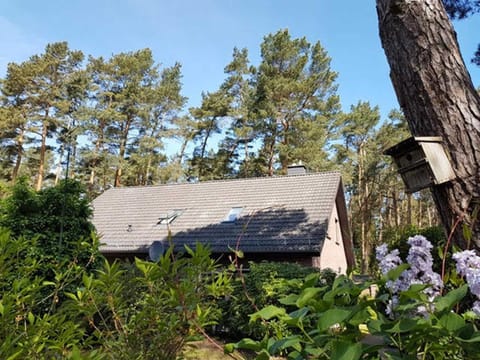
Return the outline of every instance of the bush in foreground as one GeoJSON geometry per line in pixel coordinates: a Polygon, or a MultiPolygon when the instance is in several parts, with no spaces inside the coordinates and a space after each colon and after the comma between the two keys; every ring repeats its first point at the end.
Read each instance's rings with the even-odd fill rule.
{"type": "Polygon", "coordinates": [[[229,283],[229,278],[219,271],[208,250],[200,246],[193,250],[186,248],[187,255],[176,257],[170,249],[157,263],[136,260],[135,264],[105,263],[97,270],[87,270],[75,264],[69,267],[49,265],[55,274],[54,280],[46,280],[38,275],[36,269],[44,267],[43,260],[29,256],[28,251],[36,242],[27,238],[12,238],[7,230],[0,230],[0,338],[0,359],[50,359],[54,358],[77,359],[176,359],[185,341],[208,325],[212,324],[218,315],[215,305],[216,298],[224,295],[229,283]]]}
{"type": "Polygon", "coordinates": [[[479,314],[475,313],[478,303],[474,303],[473,311],[464,309],[463,303],[468,295],[468,285],[474,296],[480,295],[477,288],[480,271],[480,260],[475,254],[467,253],[455,256],[461,264],[457,271],[466,276],[467,284],[458,284],[456,288],[442,294],[439,276],[432,271],[432,258],[429,252],[431,246],[425,246],[425,238],[417,237],[410,239],[410,249],[406,264],[402,262],[398,251],[388,252],[386,248],[380,249],[383,274],[381,279],[373,283],[356,284],[346,276],[337,277],[332,286],[318,286],[307,276],[298,294],[292,294],[280,299],[281,306],[270,305],[253,314],[250,321],[279,322],[289,331],[268,336],[258,341],[246,338],[234,344],[227,345],[226,350],[231,351],[236,348],[250,349],[257,353],[257,359],[267,359],[271,356],[282,355],[291,359],[330,359],[334,360],[387,359],[479,359],[478,346],[480,342],[480,332],[478,328],[479,314]],[[372,287],[381,291],[375,296],[371,295],[372,287]]]}

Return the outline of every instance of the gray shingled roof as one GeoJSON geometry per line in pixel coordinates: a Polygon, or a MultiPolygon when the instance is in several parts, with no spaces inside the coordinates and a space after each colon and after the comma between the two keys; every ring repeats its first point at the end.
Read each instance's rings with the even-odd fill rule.
{"type": "Polygon", "coordinates": [[[168,229],[176,246],[188,245],[192,247],[198,242],[209,244],[213,252],[225,252],[238,246],[245,252],[319,252],[324,240],[329,217],[332,211],[341,181],[338,171],[296,176],[273,177],[138,187],[124,187],[107,190],[93,201],[94,214],[93,222],[101,238],[101,250],[106,253],[146,252],[153,241],[167,241],[168,229]],[[224,222],[232,207],[242,207],[243,210],[236,222],[224,222]],[[168,225],[159,223],[160,219],[168,216],[175,210],[181,210],[181,214],[168,225]]]}

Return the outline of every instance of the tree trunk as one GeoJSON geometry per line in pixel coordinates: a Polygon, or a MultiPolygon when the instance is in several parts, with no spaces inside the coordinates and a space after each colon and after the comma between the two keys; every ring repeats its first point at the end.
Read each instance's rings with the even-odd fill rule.
{"type": "Polygon", "coordinates": [[[16,180],[20,171],[20,167],[22,162],[23,152],[24,137],[25,131],[22,127],[20,133],[17,139],[16,144],[17,150],[17,154],[15,162],[15,165],[12,172],[12,181],[14,184],[16,180]]]}
{"type": "Polygon", "coordinates": [[[44,118],[41,136],[41,140],[40,155],[39,162],[38,175],[35,189],[37,190],[35,191],[40,191],[42,187],[43,183],[45,163],[46,153],[46,143],[48,132],[48,111],[47,111],[44,118]]]}
{"type": "MultiPolygon", "coordinates": [[[[480,98],[473,85],[460,53],[455,33],[440,0],[377,0],[377,10],[379,22],[380,37],[391,69],[391,79],[400,104],[414,136],[441,136],[450,155],[456,179],[450,182],[432,187],[433,198],[447,233],[454,230],[454,241],[464,249],[467,245],[463,239],[461,226],[451,229],[458,218],[471,227],[475,220],[471,218],[472,211],[480,196],[480,170],[480,98]]],[[[475,225],[473,231],[474,245],[480,249],[480,227],[475,225]]]]}
{"type": "Polygon", "coordinates": [[[122,137],[120,141],[119,151],[118,160],[119,158],[119,163],[116,169],[115,175],[114,186],[116,187],[120,187],[121,185],[121,181],[123,170],[123,163],[125,159],[125,155],[126,151],[129,132],[130,126],[133,120],[130,118],[128,118],[125,125],[124,129],[122,129],[122,137]]]}
{"type": "Polygon", "coordinates": [[[410,193],[406,194],[407,198],[407,212],[406,210],[407,215],[406,222],[408,226],[411,226],[412,224],[412,195],[413,194],[410,193]]]}
{"type": "Polygon", "coordinates": [[[54,185],[57,186],[60,180],[61,175],[62,171],[62,163],[64,152],[64,144],[60,145],[60,149],[59,154],[58,161],[56,169],[56,175],[54,185]]]}

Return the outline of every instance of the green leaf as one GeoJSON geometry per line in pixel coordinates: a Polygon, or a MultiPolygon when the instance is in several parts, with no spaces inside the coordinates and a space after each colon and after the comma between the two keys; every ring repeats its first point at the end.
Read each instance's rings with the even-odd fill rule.
{"type": "Polygon", "coordinates": [[[75,294],[66,292],[67,293],[64,293],[67,297],[71,299],[76,301],[79,300],[75,294]]]}
{"type": "Polygon", "coordinates": [[[328,310],[321,314],[317,326],[319,330],[324,331],[329,329],[333,325],[341,323],[351,316],[352,312],[351,310],[336,308],[338,309],[332,309],[328,310]]]}
{"type": "Polygon", "coordinates": [[[305,306],[308,302],[318,294],[321,290],[320,288],[314,288],[310,287],[312,288],[307,288],[303,290],[296,302],[296,306],[300,308],[305,306]]]}
{"type": "Polygon", "coordinates": [[[362,346],[359,342],[354,343],[345,341],[334,341],[333,344],[332,352],[331,356],[331,360],[357,360],[361,358],[362,352],[362,346]]]}
{"type": "Polygon", "coordinates": [[[186,251],[189,255],[193,257],[194,255],[195,257],[195,253],[188,245],[184,245],[184,247],[186,251]]]}
{"type": "Polygon", "coordinates": [[[295,305],[299,297],[300,296],[295,294],[291,294],[285,297],[280,299],[279,302],[283,305],[295,305]]]}
{"type": "Polygon", "coordinates": [[[232,343],[228,343],[224,345],[224,352],[225,354],[229,354],[233,353],[236,348],[236,344],[232,343]]]}
{"type": "Polygon", "coordinates": [[[256,351],[260,351],[262,348],[262,343],[259,342],[251,339],[249,338],[245,338],[233,345],[237,348],[242,349],[244,349],[256,351]]]}
{"type": "Polygon", "coordinates": [[[6,360],[12,360],[16,359],[22,354],[23,350],[20,350],[18,351],[12,355],[7,358],[6,360]]]}
{"type": "Polygon", "coordinates": [[[395,322],[393,326],[388,329],[385,329],[385,332],[392,333],[403,333],[408,332],[415,328],[417,325],[417,321],[412,319],[406,318],[402,318],[395,322]]]}
{"type": "Polygon", "coordinates": [[[284,308],[282,308],[272,305],[270,305],[251,315],[250,316],[250,321],[253,322],[260,318],[263,319],[268,320],[274,317],[286,316],[286,312],[284,308]]]}
{"type": "Polygon", "coordinates": [[[465,320],[459,315],[455,313],[451,312],[449,312],[442,316],[439,320],[439,324],[448,331],[450,332],[454,332],[459,330],[465,326],[465,320]]]}
{"type": "Polygon", "coordinates": [[[436,299],[435,304],[435,308],[437,312],[449,311],[466,296],[468,290],[468,286],[469,285],[465,284],[460,287],[449,292],[445,295],[436,299]]]}
{"type": "Polygon", "coordinates": [[[409,268],[411,266],[408,264],[402,264],[389,271],[385,276],[386,279],[389,280],[395,280],[399,278],[403,272],[409,268]]]}
{"type": "Polygon", "coordinates": [[[82,277],[82,281],[85,286],[87,289],[91,288],[92,283],[93,279],[93,275],[92,273],[89,277],[86,273],[83,273],[82,277]]]}
{"type": "Polygon", "coordinates": [[[456,337],[454,338],[462,342],[469,343],[480,342],[480,334],[475,334],[475,336],[471,336],[473,337],[467,339],[459,337],[456,337]]]}
{"type": "Polygon", "coordinates": [[[471,343],[480,342],[480,333],[473,324],[469,323],[468,323],[461,329],[460,330],[458,336],[454,337],[459,341],[467,343],[471,343]]]}
{"type": "Polygon", "coordinates": [[[305,277],[304,284],[303,283],[304,288],[310,287],[314,287],[316,283],[317,283],[319,278],[319,274],[317,273],[313,273],[311,274],[310,274],[305,277]]]}
{"type": "Polygon", "coordinates": [[[266,350],[262,350],[256,357],[255,359],[258,360],[270,360],[270,355],[266,350]]]}
{"type": "Polygon", "coordinates": [[[32,312],[29,312],[27,316],[28,320],[31,325],[34,324],[35,320],[35,317],[32,312]]]}
{"type": "Polygon", "coordinates": [[[301,350],[301,338],[298,336],[292,336],[276,341],[270,346],[268,350],[271,355],[276,354],[280,351],[284,350],[285,349],[292,348],[298,351],[301,350]]]}
{"type": "Polygon", "coordinates": [[[297,326],[307,314],[308,314],[309,310],[308,308],[304,308],[300,309],[288,314],[289,318],[285,320],[284,320],[287,324],[288,325],[293,326],[297,326]]]}

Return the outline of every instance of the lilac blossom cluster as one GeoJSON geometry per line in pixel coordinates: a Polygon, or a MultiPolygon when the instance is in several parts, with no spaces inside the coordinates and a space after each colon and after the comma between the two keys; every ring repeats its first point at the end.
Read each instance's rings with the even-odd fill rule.
{"type": "MultiPolygon", "coordinates": [[[[472,294],[476,296],[480,300],[480,257],[476,255],[475,251],[471,250],[466,250],[464,251],[453,254],[452,258],[456,261],[456,267],[457,271],[460,275],[464,276],[472,294]]],[[[476,300],[474,303],[472,310],[474,313],[480,316],[480,301],[476,300]]]]}
{"type": "MultiPolygon", "coordinates": [[[[398,294],[402,291],[407,291],[412,284],[428,284],[429,286],[423,291],[427,296],[429,302],[428,309],[427,306],[416,309],[418,313],[425,315],[432,309],[434,298],[441,294],[443,286],[443,282],[440,275],[432,270],[433,260],[431,253],[432,245],[426,238],[420,235],[417,235],[409,238],[407,242],[410,246],[407,261],[410,266],[410,268],[402,272],[399,278],[395,280],[391,280],[386,283],[386,287],[392,292],[392,298],[387,306],[387,314],[393,316],[394,309],[398,304],[398,294]]],[[[376,258],[379,263],[380,270],[384,275],[394,268],[402,264],[398,249],[395,249],[389,252],[386,243],[376,248],[376,258]]]]}

